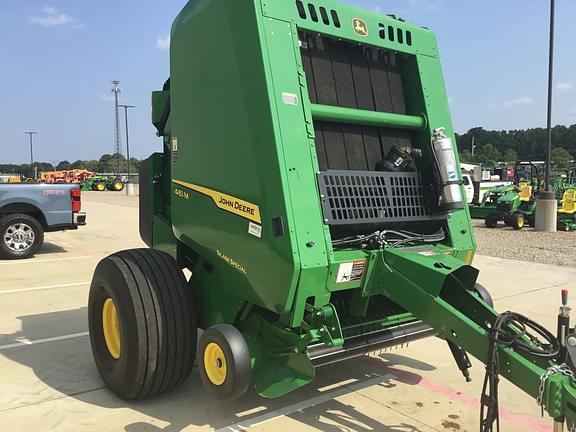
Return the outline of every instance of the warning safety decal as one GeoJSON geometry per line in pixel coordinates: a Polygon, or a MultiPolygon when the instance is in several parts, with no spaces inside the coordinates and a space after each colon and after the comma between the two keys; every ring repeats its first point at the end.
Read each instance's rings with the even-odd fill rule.
{"type": "Polygon", "coordinates": [[[342,283],[360,280],[362,280],[364,272],[366,265],[366,260],[356,261],[344,263],[340,264],[336,280],[336,283],[342,283]]]}

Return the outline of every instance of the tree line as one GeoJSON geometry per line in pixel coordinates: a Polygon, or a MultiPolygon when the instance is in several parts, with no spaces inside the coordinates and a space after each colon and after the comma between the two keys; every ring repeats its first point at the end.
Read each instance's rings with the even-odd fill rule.
{"type": "MultiPolygon", "coordinates": [[[[461,161],[469,163],[481,163],[490,161],[507,162],[514,162],[518,160],[546,160],[547,130],[543,128],[535,128],[523,130],[495,131],[486,130],[481,127],[476,127],[461,135],[457,134],[457,142],[461,161]],[[472,154],[472,146],[474,142],[474,154],[472,154]]],[[[550,156],[558,169],[568,169],[576,154],[576,124],[569,126],[555,126],[552,130],[552,141],[553,149],[550,156]]]]}
{"type": "MultiPolygon", "coordinates": [[[[93,172],[102,173],[116,173],[118,170],[118,159],[120,159],[120,167],[119,171],[124,174],[128,169],[128,162],[123,155],[113,154],[104,154],[97,160],[77,160],[72,162],[64,160],[54,164],[47,162],[34,162],[34,165],[37,169],[37,173],[58,170],[85,169],[93,172]]],[[[27,164],[0,164],[0,173],[9,174],[18,174],[31,178],[34,174],[29,163],[27,164]]],[[[131,173],[136,173],[139,169],[141,161],[131,156],[129,167],[131,173]]]]}

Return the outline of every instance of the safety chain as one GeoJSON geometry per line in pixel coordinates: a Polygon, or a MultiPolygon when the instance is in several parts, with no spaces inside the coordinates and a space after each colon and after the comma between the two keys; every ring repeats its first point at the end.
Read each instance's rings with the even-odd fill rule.
{"type": "MultiPolygon", "coordinates": [[[[537,402],[539,406],[541,406],[542,411],[542,415],[544,415],[544,408],[543,401],[546,383],[549,378],[554,375],[558,373],[570,377],[573,383],[576,384],[576,374],[564,363],[560,364],[549,367],[540,377],[539,394],[538,392],[537,402]]],[[[576,432],[576,424],[572,424],[570,427],[570,432],[576,432]]]]}

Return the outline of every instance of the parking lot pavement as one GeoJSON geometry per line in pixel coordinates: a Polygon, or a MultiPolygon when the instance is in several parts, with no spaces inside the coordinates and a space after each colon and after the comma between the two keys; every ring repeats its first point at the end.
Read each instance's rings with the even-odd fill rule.
{"type": "MultiPolygon", "coordinates": [[[[460,432],[478,430],[478,403],[484,369],[476,360],[472,372],[473,383],[465,384],[444,342],[434,338],[412,344],[408,347],[321,368],[314,383],[282,398],[271,400],[262,399],[251,391],[237,401],[218,402],[203,393],[196,369],[182,386],[169,394],[151,400],[134,403],[120,400],[104,388],[93,363],[87,333],[86,302],[92,271],[100,258],[117,250],[143,246],[138,235],[136,200],[109,192],[84,195],[83,205],[88,214],[88,225],[76,231],[46,234],[47,244],[33,260],[0,262],[0,429],[11,432],[27,431],[193,431],[197,430],[238,431],[242,430],[267,431],[319,430],[323,431],[460,432]]],[[[492,292],[499,310],[517,310],[554,329],[560,288],[576,288],[576,270],[479,256],[475,263],[481,270],[480,281],[492,292]]],[[[551,431],[551,421],[541,418],[535,402],[507,382],[501,382],[502,431],[551,431]]]]}

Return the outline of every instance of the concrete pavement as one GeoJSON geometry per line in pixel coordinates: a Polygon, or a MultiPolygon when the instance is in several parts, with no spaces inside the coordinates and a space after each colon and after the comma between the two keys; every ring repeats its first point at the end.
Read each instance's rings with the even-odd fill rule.
{"type": "MultiPolygon", "coordinates": [[[[478,429],[478,403],[485,368],[476,361],[472,370],[473,383],[465,384],[444,342],[436,339],[421,341],[408,347],[321,368],[316,381],[303,389],[276,400],[262,399],[252,391],[237,401],[220,403],[203,393],[196,369],[182,386],[169,394],[147,401],[131,403],[120,400],[104,388],[93,363],[87,333],[86,302],[92,272],[99,259],[117,250],[143,246],[138,235],[136,200],[112,193],[84,194],[83,206],[88,213],[88,225],[77,231],[47,234],[45,246],[33,260],[0,262],[0,429],[9,432],[30,431],[240,431],[382,431],[386,432],[473,431],[478,429]]],[[[497,310],[515,309],[554,329],[561,288],[570,288],[576,293],[576,269],[550,266],[479,256],[474,264],[481,269],[480,281],[494,294],[497,310]]],[[[551,431],[551,421],[542,418],[534,400],[506,382],[501,382],[502,431],[551,431]]]]}

